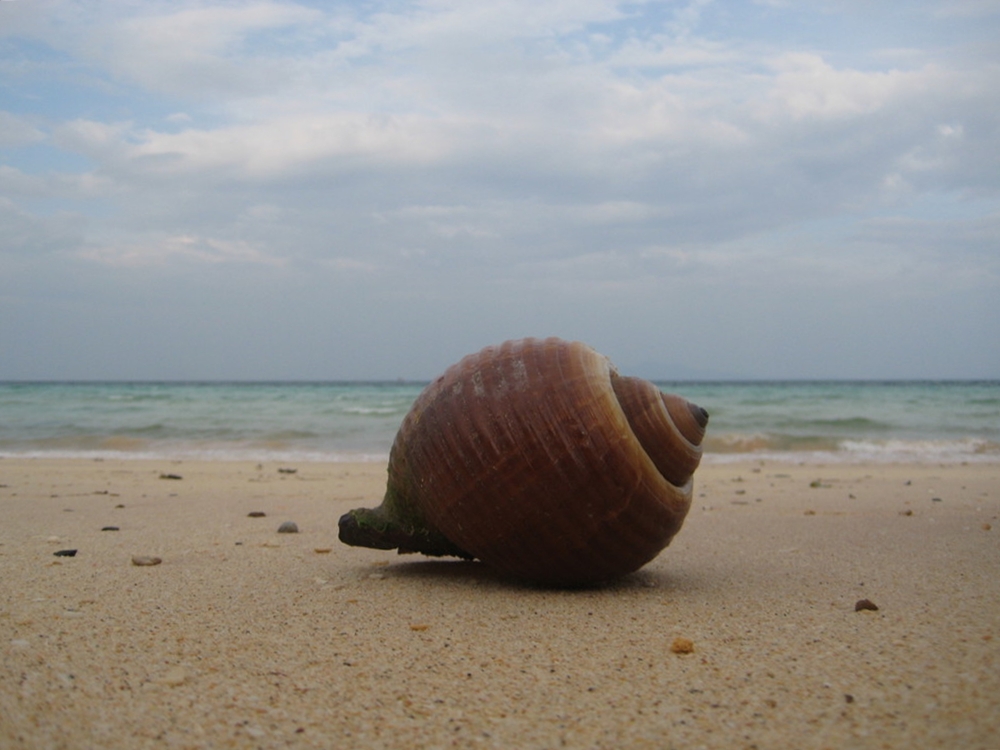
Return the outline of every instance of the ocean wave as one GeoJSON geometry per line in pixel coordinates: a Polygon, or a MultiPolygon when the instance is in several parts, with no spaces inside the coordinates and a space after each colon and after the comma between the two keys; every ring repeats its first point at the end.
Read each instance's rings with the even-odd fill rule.
{"type": "Polygon", "coordinates": [[[1000,443],[983,438],[965,438],[952,440],[862,439],[838,439],[827,437],[805,437],[757,433],[744,435],[735,433],[707,438],[704,444],[704,455],[707,462],[722,463],[743,460],[747,458],[802,462],[881,463],[971,463],[1000,462],[1000,443]]]}
{"type": "Polygon", "coordinates": [[[385,416],[404,415],[410,405],[404,406],[391,406],[379,407],[375,406],[365,407],[351,407],[343,408],[342,412],[346,414],[373,416],[385,416]]]}
{"type": "MultiPolygon", "coordinates": [[[[744,435],[731,434],[712,438],[706,441],[703,461],[707,464],[731,463],[749,460],[800,463],[906,463],[922,464],[1000,463],[1000,442],[973,438],[954,440],[832,440],[828,438],[793,438],[760,434],[744,435]]],[[[384,450],[306,446],[281,441],[201,442],[169,442],[142,440],[129,437],[112,436],[88,441],[53,439],[15,445],[0,443],[0,458],[34,458],[166,460],[244,461],[261,462],[387,462],[389,453],[384,450]]]]}
{"type": "Polygon", "coordinates": [[[1000,460],[1000,443],[980,438],[968,438],[957,440],[901,440],[897,439],[883,440],[846,440],[841,443],[841,450],[846,453],[877,461],[884,456],[887,461],[912,460],[920,462],[956,462],[966,460],[1000,460]]]}
{"type": "Polygon", "coordinates": [[[738,433],[726,433],[719,435],[707,434],[703,444],[703,450],[707,453],[730,454],[738,454],[764,452],[833,451],[839,450],[839,441],[835,438],[820,436],[797,436],[782,434],[757,432],[748,434],[738,433]]]}
{"type": "MultiPolygon", "coordinates": [[[[0,455],[94,458],[201,458],[209,460],[301,460],[306,461],[385,460],[400,423],[423,385],[347,383],[330,384],[132,383],[78,384],[0,384],[0,455]]],[[[1000,428],[997,423],[1000,383],[839,382],[753,383],[686,383],[672,389],[706,408],[712,415],[704,447],[707,462],[735,461],[768,457],[790,462],[817,461],[1000,462],[1000,428]]]]}
{"type": "Polygon", "coordinates": [[[855,417],[814,418],[806,419],[779,419],[778,422],[783,422],[787,425],[803,429],[813,429],[843,431],[851,431],[855,433],[876,432],[890,430],[894,427],[886,422],[864,417],[855,417]]]}

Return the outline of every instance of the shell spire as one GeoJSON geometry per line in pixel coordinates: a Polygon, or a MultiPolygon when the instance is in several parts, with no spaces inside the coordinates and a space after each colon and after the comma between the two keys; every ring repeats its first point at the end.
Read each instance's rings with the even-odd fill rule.
{"type": "Polygon", "coordinates": [[[708,420],[707,412],[677,396],[666,395],[648,381],[618,375],[608,359],[582,343],[551,338],[512,340],[465,357],[422,391],[404,419],[390,453],[386,498],[378,508],[353,510],[340,519],[340,537],[346,544],[478,559],[511,576],[548,585],[581,585],[608,580],[636,570],[657,555],[679,530],[691,503],[692,475],[701,458],[701,443],[708,420]]]}

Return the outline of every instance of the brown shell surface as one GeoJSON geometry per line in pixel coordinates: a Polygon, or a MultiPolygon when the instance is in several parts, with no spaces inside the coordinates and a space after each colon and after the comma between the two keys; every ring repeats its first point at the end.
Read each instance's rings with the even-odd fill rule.
{"type": "Polygon", "coordinates": [[[679,530],[691,503],[691,475],[698,464],[707,413],[678,397],[665,395],[647,381],[619,376],[606,358],[582,343],[551,339],[523,339],[484,349],[451,367],[418,397],[398,432],[390,457],[389,492],[418,507],[428,522],[458,547],[508,575],[543,583],[569,585],[599,582],[636,570],[657,555],[679,530]]]}

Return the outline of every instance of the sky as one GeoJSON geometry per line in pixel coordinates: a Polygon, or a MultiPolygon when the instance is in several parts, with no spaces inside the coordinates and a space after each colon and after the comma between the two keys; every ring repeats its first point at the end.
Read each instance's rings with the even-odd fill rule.
{"type": "Polygon", "coordinates": [[[298,380],[432,378],[462,356],[513,337],[554,336],[585,341],[612,359],[622,373],[664,379],[1000,378],[1000,0],[920,0],[884,3],[850,0],[666,1],[561,0],[286,2],[0,0],[0,380],[298,380]]]}

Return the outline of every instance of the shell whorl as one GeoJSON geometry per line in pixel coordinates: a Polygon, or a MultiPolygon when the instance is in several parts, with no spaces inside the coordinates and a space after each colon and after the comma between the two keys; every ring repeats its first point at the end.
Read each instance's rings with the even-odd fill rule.
{"type": "Polygon", "coordinates": [[[400,550],[475,557],[512,576],[544,583],[572,585],[606,580],[635,570],[657,555],[680,528],[691,502],[691,477],[699,461],[707,413],[676,396],[664,395],[648,381],[620,376],[606,358],[584,344],[553,339],[522,339],[482,350],[459,361],[423,391],[404,420],[391,451],[386,499],[379,511],[394,517],[404,515],[407,530],[429,530],[432,540],[401,538],[400,550]]]}

